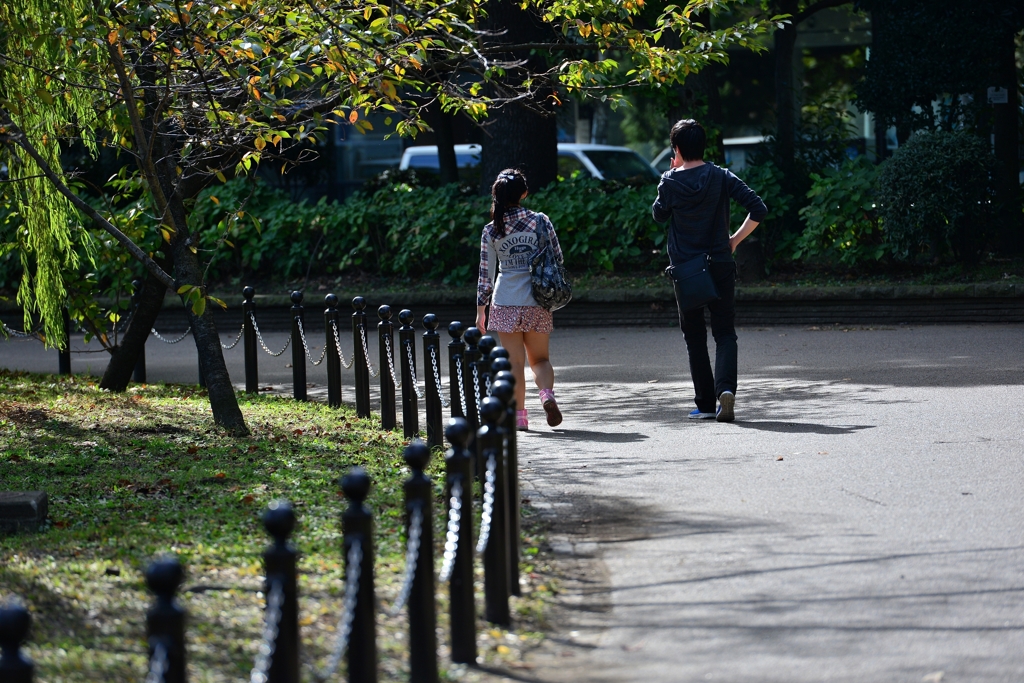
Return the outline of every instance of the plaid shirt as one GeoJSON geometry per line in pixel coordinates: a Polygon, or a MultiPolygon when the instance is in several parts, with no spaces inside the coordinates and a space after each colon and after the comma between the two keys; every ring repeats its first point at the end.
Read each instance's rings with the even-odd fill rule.
{"type": "Polygon", "coordinates": [[[486,305],[492,302],[494,286],[492,274],[498,268],[501,274],[500,291],[511,296],[514,303],[501,303],[505,305],[538,305],[532,298],[532,288],[529,284],[530,276],[530,261],[537,250],[535,234],[542,223],[546,228],[557,260],[562,263],[563,255],[553,225],[545,214],[531,211],[522,207],[514,207],[505,212],[505,237],[495,237],[493,221],[484,227],[482,235],[479,268],[477,305],[486,305]],[[525,255],[522,248],[507,248],[511,243],[530,243],[532,253],[525,255]],[[530,240],[521,240],[524,235],[530,235],[530,240]]]}

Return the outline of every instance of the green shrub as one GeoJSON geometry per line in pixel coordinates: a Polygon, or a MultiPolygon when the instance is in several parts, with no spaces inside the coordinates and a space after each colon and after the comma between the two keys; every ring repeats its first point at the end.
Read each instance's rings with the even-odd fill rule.
{"type": "Polygon", "coordinates": [[[795,243],[790,256],[794,259],[817,259],[849,265],[856,265],[863,262],[880,260],[887,252],[877,206],[877,185],[880,168],[863,156],[845,161],[839,169],[829,168],[819,174],[811,174],[813,184],[806,196],[811,202],[799,211],[806,227],[795,243]]]}
{"type": "Polygon", "coordinates": [[[966,132],[918,132],[892,156],[879,176],[879,202],[887,236],[897,259],[909,260],[925,256],[932,260],[938,260],[951,254],[958,260],[974,260],[985,246],[992,212],[992,173],[995,162],[987,142],[966,132]]]}
{"type": "MultiPolygon", "coordinates": [[[[755,192],[763,199],[768,211],[766,217],[755,233],[764,243],[771,246],[777,256],[789,257],[790,246],[781,230],[783,217],[793,203],[793,197],[784,191],[781,182],[781,174],[774,162],[766,158],[755,165],[749,166],[736,174],[755,192]]],[[[734,232],[741,225],[747,214],[745,209],[735,202],[730,202],[730,231],[734,232]]]]}

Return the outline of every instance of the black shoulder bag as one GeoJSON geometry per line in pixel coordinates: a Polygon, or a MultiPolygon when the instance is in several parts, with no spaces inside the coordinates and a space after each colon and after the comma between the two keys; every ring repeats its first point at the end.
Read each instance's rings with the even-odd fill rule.
{"type": "Polygon", "coordinates": [[[562,264],[558,262],[553,249],[547,227],[544,222],[540,222],[537,229],[538,241],[538,253],[532,258],[531,267],[532,295],[539,305],[548,310],[555,311],[565,306],[572,299],[572,285],[562,264]]]}
{"type": "MultiPolygon", "coordinates": [[[[672,280],[678,305],[680,311],[689,311],[706,305],[721,298],[718,292],[711,274],[709,266],[711,259],[709,253],[705,253],[679,264],[669,266],[665,271],[666,275],[672,280]]],[[[721,198],[724,185],[723,181],[716,204],[721,198]]],[[[714,226],[712,226],[711,242],[714,238],[714,226]]]]}

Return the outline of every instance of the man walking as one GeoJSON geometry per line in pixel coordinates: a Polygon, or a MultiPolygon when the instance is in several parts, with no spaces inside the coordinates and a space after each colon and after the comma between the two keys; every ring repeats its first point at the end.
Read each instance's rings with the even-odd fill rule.
{"type": "Polygon", "coordinates": [[[734,322],[736,266],[732,255],[738,245],[754,230],[767,214],[767,209],[760,197],[731,172],[703,160],[706,143],[706,132],[695,120],[680,120],[671,128],[670,139],[675,153],[670,170],[663,174],[652,210],[654,219],[661,223],[669,221],[668,250],[671,266],[677,266],[702,255],[710,256],[709,270],[720,298],[706,305],[710,312],[712,333],[716,343],[716,364],[712,373],[707,345],[704,306],[687,310],[680,305],[680,322],[688,352],[691,377],[694,385],[696,409],[688,414],[691,419],[716,419],[721,422],[733,422],[737,376],[737,339],[734,322]],[[736,234],[729,234],[730,198],[737,201],[749,212],[736,234]]]}

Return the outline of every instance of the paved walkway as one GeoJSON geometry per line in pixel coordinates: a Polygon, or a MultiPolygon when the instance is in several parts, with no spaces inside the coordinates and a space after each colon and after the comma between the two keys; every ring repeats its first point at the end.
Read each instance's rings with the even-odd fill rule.
{"type": "MultiPolygon", "coordinates": [[[[687,421],[691,392],[681,334],[674,329],[556,330],[552,350],[566,422],[556,431],[545,428],[534,394],[529,400],[535,430],[522,438],[524,496],[554,520],[552,547],[563,558],[558,633],[532,659],[526,680],[666,683],[700,681],[758,682],[1016,682],[1024,680],[1024,440],[1024,325],[852,329],[761,328],[740,330],[740,387],[736,424],[687,421]]],[[[195,381],[195,350],[190,339],[172,348],[149,341],[150,381],[195,381]]],[[[53,371],[57,356],[28,342],[0,342],[0,366],[53,371]]],[[[290,379],[289,353],[277,359],[260,356],[263,384],[279,386],[290,379]]],[[[96,355],[75,355],[74,369],[101,371],[105,360],[96,355]]],[[[241,352],[226,352],[233,378],[242,379],[241,352]]],[[[267,345],[279,349],[285,335],[267,334],[267,345]]],[[[310,383],[323,383],[321,370],[310,370],[310,383]]],[[[345,373],[345,399],[353,396],[345,373]]]]}

